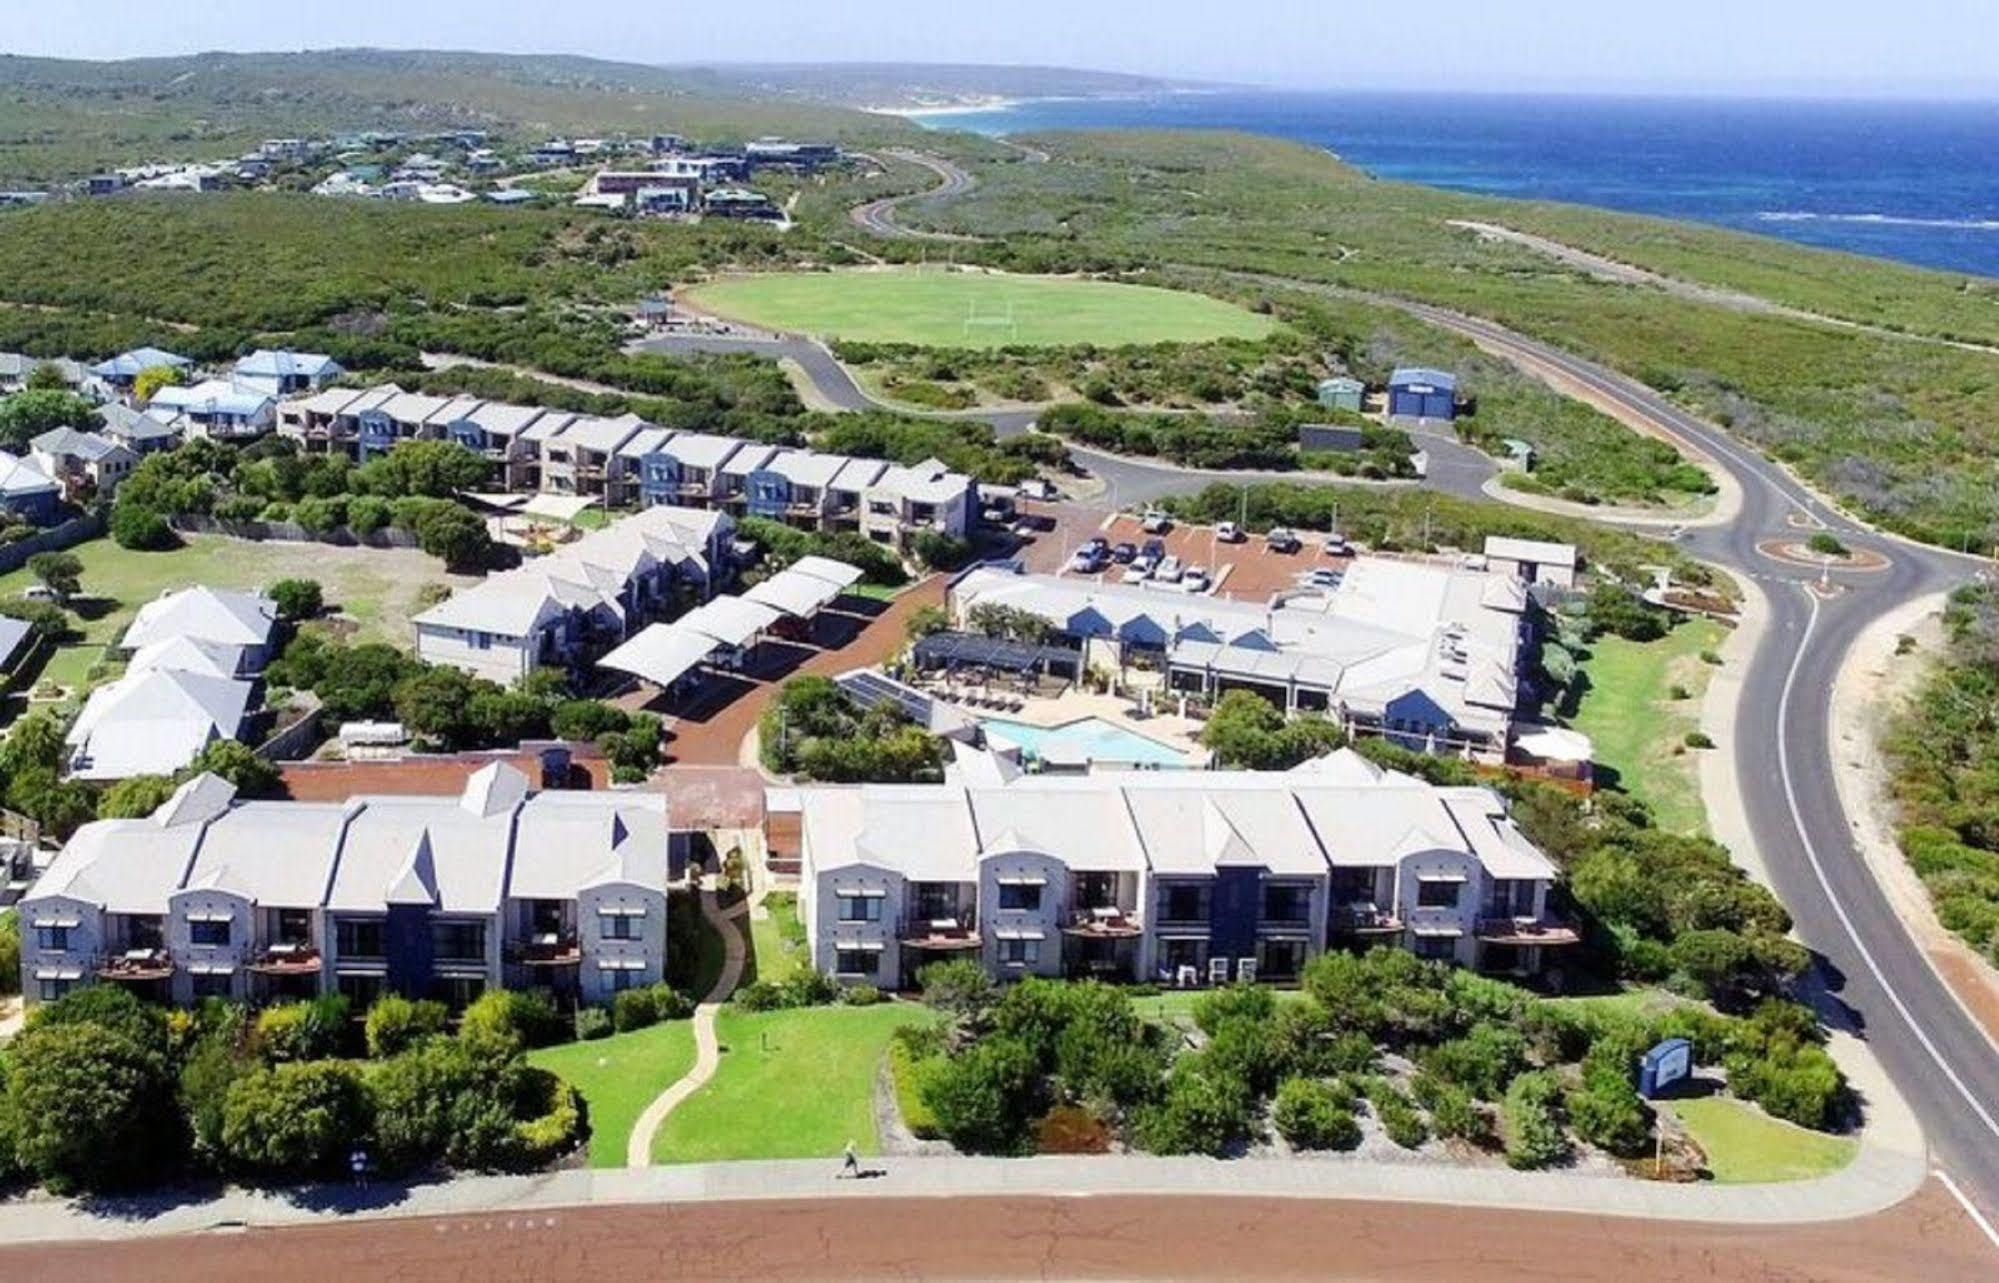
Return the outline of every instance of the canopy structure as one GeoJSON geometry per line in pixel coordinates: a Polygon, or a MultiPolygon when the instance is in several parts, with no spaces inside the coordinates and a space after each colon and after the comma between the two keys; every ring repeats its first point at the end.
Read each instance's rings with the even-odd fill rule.
{"type": "Polygon", "coordinates": [[[845,586],[792,566],[756,585],[743,595],[744,600],[772,607],[786,614],[804,618],[823,608],[842,593],[845,586]]]}
{"type": "Polygon", "coordinates": [[[944,632],[921,637],[914,645],[914,658],[920,667],[978,666],[1021,674],[1060,666],[1073,671],[1081,657],[1077,651],[973,634],[944,632]]]}
{"type": "Polygon", "coordinates": [[[826,557],[815,555],[809,555],[801,558],[788,568],[788,573],[792,572],[828,582],[843,590],[850,587],[862,578],[863,572],[857,567],[826,557]]]}
{"type": "Polygon", "coordinates": [[[668,626],[682,631],[699,634],[712,639],[710,645],[740,647],[749,643],[757,634],[775,623],[782,613],[775,607],[737,597],[720,597],[695,608],[668,626]]]}
{"type": "Polygon", "coordinates": [[[631,674],[657,686],[668,687],[699,665],[716,647],[715,641],[706,635],[681,629],[677,624],[653,624],[598,660],[600,666],[631,674]]]}

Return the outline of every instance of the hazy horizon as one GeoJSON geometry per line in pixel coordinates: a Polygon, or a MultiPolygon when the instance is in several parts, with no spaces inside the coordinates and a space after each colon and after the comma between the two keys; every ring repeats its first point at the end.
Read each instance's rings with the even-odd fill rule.
{"type": "Polygon", "coordinates": [[[58,0],[9,15],[8,53],[105,60],[218,52],[286,52],[352,47],[577,55],[671,67],[757,64],[912,63],[1061,67],[1280,89],[1530,94],[1987,101],[1999,96],[1999,26],[1982,0],[1906,0],[1888,13],[1870,0],[1685,0],[1667,10],[1609,13],[1601,0],[1542,0],[1531,14],[1506,13],[1484,0],[1412,0],[1394,8],[1297,0],[1247,0],[1224,10],[1192,0],[1155,0],[1147,5],[1015,0],[1002,12],[944,12],[924,0],[872,0],[835,6],[822,0],[770,0],[738,7],[659,6],[636,0],[573,0],[562,6],[486,0],[351,0],[336,8],[288,12],[283,47],[273,48],[268,6],[260,0],[212,0],[161,25],[158,4],[136,0],[58,0]]]}

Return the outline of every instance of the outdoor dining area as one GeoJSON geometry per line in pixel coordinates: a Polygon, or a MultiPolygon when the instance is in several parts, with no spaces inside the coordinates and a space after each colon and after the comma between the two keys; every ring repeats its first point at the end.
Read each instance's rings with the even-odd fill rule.
{"type": "Polygon", "coordinates": [[[1081,652],[1066,648],[958,632],[936,632],[916,639],[909,655],[914,684],[949,702],[970,708],[1019,713],[1029,699],[1049,697],[1074,683],[1081,671],[1081,652]]]}

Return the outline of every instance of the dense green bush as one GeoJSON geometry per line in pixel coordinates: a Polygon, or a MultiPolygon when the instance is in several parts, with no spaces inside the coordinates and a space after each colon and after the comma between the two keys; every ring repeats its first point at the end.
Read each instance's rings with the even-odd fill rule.
{"type": "Polygon", "coordinates": [[[1274,1099],[1272,1118],[1277,1132],[1292,1146],[1299,1149],[1352,1149],[1360,1143],[1361,1131],[1350,1109],[1336,1089],[1324,1081],[1304,1078],[1287,1078],[1278,1085],[1274,1099]]]}
{"type": "Polygon", "coordinates": [[[576,1012],[576,1037],[583,1042],[609,1037],[614,1031],[613,1016],[601,1007],[583,1007],[576,1012]]]}
{"type": "Polygon", "coordinates": [[[77,1009],[47,1016],[61,1002],[42,1008],[8,1048],[4,1120],[15,1164],[32,1179],[57,1192],[106,1189],[138,1183],[173,1163],[182,1147],[181,1122],[176,1108],[173,1075],[158,1028],[127,1012],[77,1009]]]}
{"type": "Polygon", "coordinates": [[[222,1152],[231,1167],[256,1178],[293,1178],[333,1174],[344,1169],[350,1151],[369,1134],[369,1103],[359,1068],[348,1063],[324,1060],[255,1069],[235,1080],[228,1089],[223,1110],[222,1152]]]}
{"type": "Polygon", "coordinates": [[[773,572],[809,555],[822,555],[850,564],[863,571],[863,582],[888,587],[898,587],[908,582],[908,573],[892,550],[861,535],[851,532],[827,533],[801,530],[767,518],[745,517],[738,521],[739,537],[752,541],[765,551],[769,568],[773,572]]]}
{"type": "Polygon", "coordinates": [[[1563,1130],[1560,1113],[1562,1095],[1560,1081],[1553,1075],[1540,1070],[1518,1076],[1507,1090],[1501,1111],[1501,1131],[1507,1163],[1518,1169],[1542,1168],[1561,1162],[1569,1156],[1569,1144],[1563,1130]]]}
{"type": "Polygon", "coordinates": [[[336,994],[267,1007],[257,1015],[254,1027],[255,1041],[263,1058],[272,1063],[312,1061],[340,1055],[347,1050],[352,1039],[349,1004],[345,997],[336,994]]]}
{"type": "Polygon", "coordinates": [[[1387,1079],[1379,1076],[1367,1080],[1366,1098],[1390,1140],[1402,1148],[1411,1149],[1419,1148],[1430,1139],[1430,1131],[1421,1114],[1409,1096],[1387,1079]]]}
{"type": "Polygon", "coordinates": [[[864,710],[828,677],[809,675],[788,679],[759,721],[760,752],[764,765],[773,772],[829,782],[919,782],[940,780],[949,753],[945,741],[915,724],[898,706],[888,701],[864,710]]]}
{"type": "Polygon", "coordinates": [[[1039,1089],[1037,1060],[1032,1049],[1017,1039],[994,1036],[983,1040],[960,1054],[930,1060],[920,1078],[919,1098],[935,1122],[936,1131],[963,1152],[979,1154],[1005,1154],[1018,1152],[1025,1147],[1039,1089]]]}
{"type": "Polygon", "coordinates": [[[1225,1155],[1248,1139],[1253,1125],[1253,1096],[1247,1084],[1202,1062],[1200,1053],[1188,1053],[1176,1060],[1159,1099],[1136,1113],[1135,1134],[1140,1145],[1151,1153],[1225,1155]]]}
{"type": "Polygon", "coordinates": [[[364,1022],[365,1042],[368,1056],[375,1058],[387,1058],[406,1050],[420,1040],[445,1031],[449,1022],[449,1012],[443,1003],[426,1000],[411,1000],[398,994],[383,994],[369,1007],[364,1022]]]}
{"type": "Polygon", "coordinates": [[[1211,750],[1218,765],[1230,768],[1260,770],[1284,770],[1346,744],[1346,736],[1337,724],[1320,715],[1308,714],[1288,718],[1273,702],[1250,690],[1233,690],[1221,695],[1199,734],[1202,744],[1211,750]]]}

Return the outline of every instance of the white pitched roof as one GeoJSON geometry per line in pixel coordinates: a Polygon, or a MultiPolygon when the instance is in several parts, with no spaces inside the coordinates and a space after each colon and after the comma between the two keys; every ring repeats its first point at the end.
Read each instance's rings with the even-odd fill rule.
{"type": "Polygon", "coordinates": [[[346,804],[251,801],[230,808],[210,825],[199,846],[188,877],[189,886],[220,879],[227,887],[265,908],[313,908],[322,902],[334,867],[340,836],[349,812],[346,804]]]}
{"type": "Polygon", "coordinates": [[[171,670],[157,670],[129,675],[93,691],[64,740],[73,749],[72,774],[85,780],[117,779],[142,774],[172,774],[185,766],[214,739],[234,737],[241,727],[252,689],[251,683],[171,670]]]}
{"type": "Polygon", "coordinates": [[[58,490],[57,483],[32,460],[19,458],[0,449],[0,495],[13,496],[54,492],[58,490]]]}
{"type": "Polygon", "coordinates": [[[681,432],[664,444],[662,452],[676,459],[684,466],[715,469],[745,444],[738,439],[695,432],[681,432]]]}
{"type": "Polygon", "coordinates": [[[587,886],[611,882],[631,882],[663,892],[668,869],[667,797],[648,792],[545,792],[536,795],[520,810],[508,896],[517,899],[570,899],[587,886]]]}
{"type": "Polygon", "coordinates": [[[668,624],[652,624],[598,660],[598,666],[634,675],[661,687],[669,685],[703,662],[717,647],[712,637],[668,624]]]}
{"type": "Polygon", "coordinates": [[[181,637],[240,646],[266,645],[275,627],[276,606],[259,594],[197,586],[164,595],[142,605],[124,636],[122,646],[134,650],[152,643],[181,637]]]}

